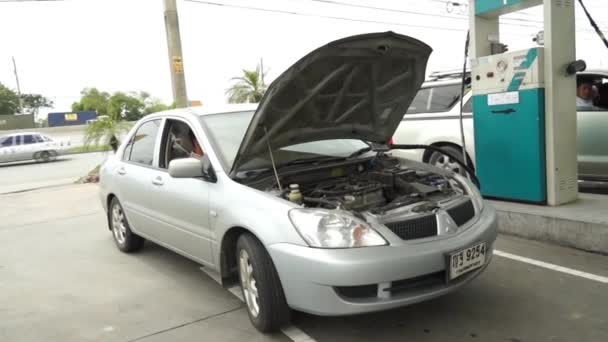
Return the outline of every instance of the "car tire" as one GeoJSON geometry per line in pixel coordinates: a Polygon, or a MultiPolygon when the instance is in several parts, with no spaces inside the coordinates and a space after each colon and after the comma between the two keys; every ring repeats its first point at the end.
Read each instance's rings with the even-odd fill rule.
{"type": "MultiPolygon", "coordinates": [[[[433,151],[429,158],[428,163],[432,165],[440,168],[449,170],[464,176],[466,175],[466,170],[459,164],[451,158],[437,151],[433,151]]],[[[461,149],[453,146],[441,146],[440,148],[461,161],[463,161],[463,155],[461,149]]]]}
{"type": "Polygon", "coordinates": [[[247,233],[242,235],[237,239],[236,257],[240,283],[248,314],[251,321],[255,328],[261,332],[267,333],[276,331],[290,321],[290,310],[287,304],[280,280],[269,254],[259,240],[247,233]]]}
{"type": "Polygon", "coordinates": [[[51,154],[47,151],[42,151],[40,154],[40,159],[44,162],[49,162],[51,159],[51,154]]]}
{"type": "Polygon", "coordinates": [[[122,252],[129,253],[138,251],[143,247],[145,239],[132,232],[128,223],[126,216],[120,203],[117,198],[113,198],[110,205],[110,208],[108,212],[108,218],[113,237],[116,245],[122,252]]]}
{"type": "Polygon", "coordinates": [[[35,152],[33,156],[33,158],[36,162],[40,162],[41,160],[41,153],[39,152],[35,152]]]}

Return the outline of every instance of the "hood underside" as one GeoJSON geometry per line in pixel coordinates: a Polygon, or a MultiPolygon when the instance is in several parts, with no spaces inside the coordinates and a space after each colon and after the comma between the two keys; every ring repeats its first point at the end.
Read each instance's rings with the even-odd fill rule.
{"type": "Polygon", "coordinates": [[[358,35],[338,40],[317,49],[305,56],[279,76],[270,86],[262,99],[245,135],[232,168],[234,173],[241,165],[260,155],[268,152],[268,145],[273,149],[308,142],[335,139],[357,139],[377,143],[387,143],[423,82],[428,58],[432,50],[428,45],[413,38],[391,32],[358,35]]]}

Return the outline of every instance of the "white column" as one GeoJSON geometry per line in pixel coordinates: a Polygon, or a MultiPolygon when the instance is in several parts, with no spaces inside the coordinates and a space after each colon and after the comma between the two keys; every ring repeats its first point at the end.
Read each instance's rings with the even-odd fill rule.
{"type": "Polygon", "coordinates": [[[575,93],[576,89],[576,76],[566,76],[566,66],[575,60],[575,0],[544,0],[545,71],[545,108],[546,148],[547,201],[549,205],[555,206],[577,200],[578,191],[577,184],[577,123],[575,93]]]}

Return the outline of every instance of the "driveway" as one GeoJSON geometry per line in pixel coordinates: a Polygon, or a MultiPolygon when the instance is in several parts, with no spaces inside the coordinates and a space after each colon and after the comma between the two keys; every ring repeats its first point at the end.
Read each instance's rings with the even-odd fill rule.
{"type": "MultiPolygon", "coordinates": [[[[116,249],[99,203],[96,185],[86,184],[49,188],[0,196],[0,341],[173,341],[291,341],[285,334],[264,335],[257,332],[250,324],[243,304],[200,270],[199,265],[149,242],[139,254],[126,255],[116,249]]],[[[325,318],[299,313],[294,314],[294,325],[316,341],[496,341],[507,342],[550,341],[608,341],[608,257],[501,235],[497,241],[497,249],[503,253],[495,256],[488,270],[468,286],[457,292],[431,301],[391,311],[348,317],[325,318]]],[[[304,341],[307,336],[293,333],[293,340],[304,341]]]]}

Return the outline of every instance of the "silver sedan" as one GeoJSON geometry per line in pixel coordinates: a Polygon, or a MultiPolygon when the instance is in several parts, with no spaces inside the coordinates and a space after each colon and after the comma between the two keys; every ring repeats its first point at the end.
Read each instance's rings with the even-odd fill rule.
{"type": "Polygon", "coordinates": [[[100,194],[117,247],[124,252],[138,251],[148,239],[218,272],[224,286],[240,283],[252,324],[262,332],[274,331],[289,321],[290,308],[319,315],[345,315],[384,310],[427,300],[456,290],[480,274],[491,261],[496,232],[495,209],[484,203],[477,188],[467,178],[432,166],[392,156],[387,143],[422,82],[430,47],[414,39],[389,32],[348,37],[317,49],[286,70],[270,87],[259,105],[235,105],[218,108],[180,109],[146,116],[135,125],[116,154],[108,158],[100,170],[100,194]]]}
{"type": "Polygon", "coordinates": [[[11,162],[31,160],[42,161],[47,162],[56,159],[57,156],[65,152],[70,146],[70,141],[54,140],[46,136],[33,132],[25,132],[23,133],[16,133],[0,137],[0,162],[11,162]]]}

